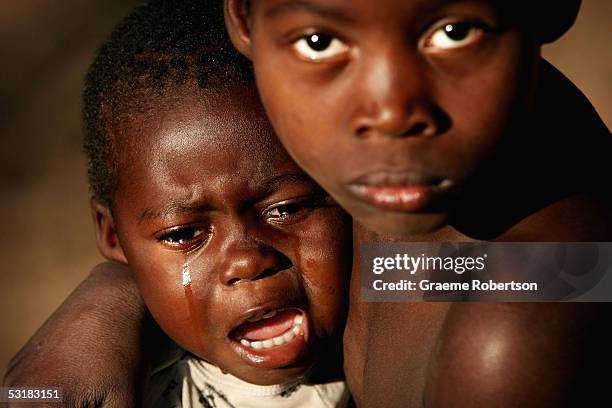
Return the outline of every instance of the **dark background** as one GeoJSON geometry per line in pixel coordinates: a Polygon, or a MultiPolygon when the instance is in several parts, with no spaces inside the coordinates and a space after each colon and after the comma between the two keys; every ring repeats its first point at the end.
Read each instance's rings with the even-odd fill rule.
{"type": "MultiPolygon", "coordinates": [[[[0,4],[0,159],[0,320],[0,372],[8,360],[84,277],[94,265],[102,260],[96,251],[88,207],[85,161],[81,153],[80,96],[82,80],[96,48],[103,40],[112,26],[139,1],[133,0],[2,0],[0,4]]],[[[612,55],[609,44],[612,39],[612,3],[608,0],[584,0],[576,25],[565,37],[544,49],[544,55],[582,89],[592,102],[609,127],[612,122],[612,55]]]]}

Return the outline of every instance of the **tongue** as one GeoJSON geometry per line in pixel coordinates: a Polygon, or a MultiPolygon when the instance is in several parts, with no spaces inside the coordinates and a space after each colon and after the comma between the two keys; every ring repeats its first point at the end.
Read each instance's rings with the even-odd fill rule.
{"type": "Polygon", "coordinates": [[[288,310],[285,310],[270,318],[260,320],[252,323],[248,322],[238,327],[236,331],[236,336],[239,338],[245,338],[252,341],[255,340],[262,340],[271,339],[282,334],[291,328],[295,317],[301,313],[293,308],[288,310]]]}

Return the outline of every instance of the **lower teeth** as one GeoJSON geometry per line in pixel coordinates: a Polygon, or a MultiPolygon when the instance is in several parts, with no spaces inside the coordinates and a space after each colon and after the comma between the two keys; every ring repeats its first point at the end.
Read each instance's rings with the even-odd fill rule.
{"type": "Polygon", "coordinates": [[[301,330],[301,325],[303,322],[303,315],[300,314],[294,318],[294,325],[288,330],[284,333],[278,336],[271,339],[264,340],[250,341],[244,338],[240,340],[241,344],[246,347],[250,347],[254,349],[266,349],[281,345],[289,342],[293,340],[295,336],[299,334],[301,330]]]}

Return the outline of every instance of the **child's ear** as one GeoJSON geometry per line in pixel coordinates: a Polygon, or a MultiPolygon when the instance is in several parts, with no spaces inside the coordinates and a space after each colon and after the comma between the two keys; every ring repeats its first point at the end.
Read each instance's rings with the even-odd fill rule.
{"type": "Polygon", "coordinates": [[[543,44],[553,42],[563,35],[575,22],[580,6],[582,0],[564,0],[553,2],[544,2],[538,3],[538,11],[536,19],[533,23],[537,28],[539,42],[543,44]]]}
{"type": "Polygon", "coordinates": [[[245,7],[245,2],[242,0],[224,0],[224,14],[226,27],[231,40],[237,50],[248,58],[252,60],[251,40],[248,19],[248,11],[245,7]]]}
{"type": "Polygon", "coordinates": [[[99,202],[96,198],[92,197],[90,200],[90,204],[91,212],[94,223],[97,245],[99,250],[104,257],[108,259],[128,264],[119,240],[114,225],[114,221],[110,209],[106,206],[99,202]]]}

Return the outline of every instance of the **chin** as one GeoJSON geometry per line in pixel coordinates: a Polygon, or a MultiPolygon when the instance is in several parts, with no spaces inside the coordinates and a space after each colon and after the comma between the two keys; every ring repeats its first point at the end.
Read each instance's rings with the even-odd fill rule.
{"type": "Polygon", "coordinates": [[[269,369],[263,368],[256,368],[250,367],[245,370],[243,369],[226,371],[248,383],[264,386],[280,384],[294,380],[304,376],[307,372],[311,365],[298,365],[289,367],[269,369]]]}
{"type": "Polygon", "coordinates": [[[390,237],[399,240],[412,240],[419,236],[435,232],[448,224],[448,213],[403,213],[387,211],[383,211],[373,214],[371,213],[361,217],[355,213],[354,218],[367,229],[381,235],[390,237]]]}

